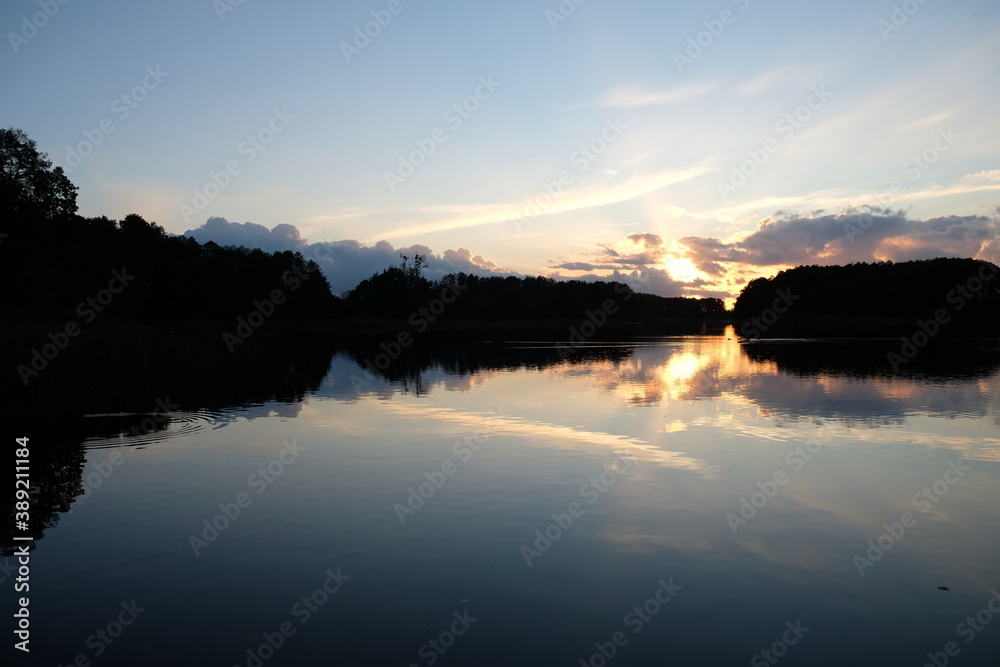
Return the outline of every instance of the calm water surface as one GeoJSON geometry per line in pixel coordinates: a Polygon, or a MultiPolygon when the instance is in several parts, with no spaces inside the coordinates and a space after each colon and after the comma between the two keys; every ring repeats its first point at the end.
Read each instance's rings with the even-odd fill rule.
{"type": "Polygon", "coordinates": [[[730,330],[723,336],[662,338],[594,345],[562,361],[547,343],[493,344],[478,351],[476,363],[431,364],[418,374],[391,381],[362,372],[353,357],[338,352],[320,386],[299,402],[254,404],[213,412],[179,411],[156,433],[85,441],[84,493],[50,526],[32,554],[33,659],[39,664],[69,665],[81,654],[94,665],[766,665],[923,665],[952,642],[949,665],[1000,665],[1000,612],[1000,559],[1000,374],[991,364],[946,365],[939,372],[888,374],[848,355],[846,363],[817,342],[740,344],[730,330]]]}

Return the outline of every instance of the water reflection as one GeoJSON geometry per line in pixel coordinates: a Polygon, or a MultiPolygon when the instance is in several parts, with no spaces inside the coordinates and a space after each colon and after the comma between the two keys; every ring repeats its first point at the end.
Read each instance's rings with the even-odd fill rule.
{"type": "MultiPolygon", "coordinates": [[[[885,356],[897,344],[890,340],[740,342],[731,326],[719,336],[671,337],[624,342],[587,344],[567,357],[553,342],[480,344],[471,349],[450,344],[424,349],[418,363],[412,360],[404,367],[394,364],[386,374],[363,364],[364,354],[356,350],[337,354],[318,394],[350,402],[370,396],[388,399],[400,392],[421,395],[437,390],[469,392],[488,384],[502,373],[522,369],[589,385],[632,407],[652,407],[679,402],[714,401],[718,419],[725,421],[762,419],[796,421],[804,417],[834,420],[849,428],[900,425],[909,416],[956,418],[989,416],[1000,427],[1000,346],[994,341],[983,341],[927,351],[904,369],[893,373],[885,356]]],[[[978,438],[950,443],[970,457],[998,460],[996,438],[978,438]]]]}
{"type": "MultiPolygon", "coordinates": [[[[886,343],[854,341],[847,357],[820,341],[742,344],[730,330],[715,336],[662,336],[593,342],[567,355],[553,342],[432,342],[384,371],[365,371],[373,345],[340,345],[317,357],[296,393],[255,391],[243,402],[180,403],[163,422],[143,413],[86,418],[94,428],[39,469],[51,539],[40,540],[50,587],[114,604],[139,596],[159,620],[134,631],[146,646],[185,633],[211,664],[246,664],[246,652],[288,617],[289,606],[339,567],[353,578],[268,664],[311,664],[335,656],[346,664],[423,664],[416,651],[445,620],[467,608],[480,619],[445,658],[453,664],[578,664],[623,626],[623,616],[670,578],[685,588],[616,656],[614,664],[744,664],[799,617],[811,629],[786,664],[916,664],[950,639],[959,620],[976,611],[1000,582],[1000,549],[994,528],[1000,446],[997,435],[999,369],[995,346],[939,352],[895,375],[876,363],[886,343]],[[284,439],[301,443],[303,452],[201,556],[192,556],[187,537],[247,487],[247,477],[273,461],[284,439]],[[96,470],[118,451],[128,459],[84,506],[52,531],[64,507],[53,496],[80,497],[96,470]],[[902,540],[860,575],[853,560],[908,510],[917,518],[902,540]],[[924,511],[912,500],[942,477],[952,464],[969,470],[924,511]],[[558,520],[558,535],[528,567],[521,549],[558,520]],[[585,510],[569,525],[562,516],[575,501],[585,510]],[[410,501],[413,515],[393,509],[410,501]],[[96,567],[104,577],[88,584],[96,567]]],[[[44,613],[71,628],[70,639],[44,648],[55,664],[73,657],[93,624],[85,605],[68,595],[39,600],[44,613]]],[[[962,654],[968,664],[980,664],[999,636],[993,628],[962,654]]]]}

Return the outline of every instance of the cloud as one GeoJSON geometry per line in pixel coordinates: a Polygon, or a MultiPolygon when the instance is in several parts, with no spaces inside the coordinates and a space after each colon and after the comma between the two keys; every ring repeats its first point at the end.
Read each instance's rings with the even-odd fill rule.
{"type": "Polygon", "coordinates": [[[914,120],[900,129],[907,131],[933,125],[941,125],[956,114],[954,111],[945,111],[914,120]]]}
{"type": "Polygon", "coordinates": [[[603,267],[594,264],[583,262],[568,262],[552,266],[549,268],[573,271],[593,271],[603,267]]]}
{"type": "Polygon", "coordinates": [[[909,197],[911,199],[922,199],[960,194],[967,194],[984,191],[1000,190],[1000,170],[987,170],[965,175],[951,186],[939,186],[933,185],[918,193],[909,197]]]}
{"type": "MultiPolygon", "coordinates": [[[[564,276],[557,272],[549,274],[550,278],[579,280],[587,282],[606,281],[619,282],[630,286],[635,292],[651,294],[668,297],[685,296],[711,296],[715,294],[703,294],[701,290],[691,291],[691,285],[673,279],[668,272],[662,269],[650,267],[641,267],[630,271],[614,270],[610,273],[604,274],[589,273],[575,276],[564,276]]],[[[594,269],[608,269],[605,265],[594,269]]],[[[718,293],[720,298],[729,294],[718,293]]]]}
{"type": "Polygon", "coordinates": [[[724,241],[718,238],[682,237],[676,243],[687,250],[683,254],[700,270],[709,275],[722,277],[730,264],[761,267],[819,264],[824,265],[879,261],[901,261],[939,257],[977,257],[994,260],[1000,251],[1000,220],[981,216],[946,216],[910,221],[903,211],[866,207],[862,210],[851,209],[841,214],[810,216],[791,215],[760,221],[757,230],[738,240],[724,241]]]}
{"type": "Polygon", "coordinates": [[[650,233],[635,233],[627,236],[629,240],[636,244],[643,242],[647,247],[652,246],[661,246],[663,243],[662,238],[658,235],[650,233]]]}
{"type": "Polygon", "coordinates": [[[626,240],[634,245],[642,244],[642,252],[631,253],[600,243],[596,251],[592,253],[588,261],[569,261],[551,265],[547,268],[554,270],[548,277],[560,279],[570,279],[588,281],[617,281],[628,285],[637,292],[669,297],[686,296],[725,298],[730,296],[727,292],[721,291],[704,279],[697,279],[689,282],[676,279],[661,265],[673,255],[665,248],[661,236],[651,233],[634,233],[627,236],[626,240]],[[586,272],[578,275],[564,276],[561,271],[586,272]]]}
{"type": "Polygon", "coordinates": [[[571,261],[549,266],[550,269],[574,271],[626,271],[641,270],[661,264],[666,254],[661,237],[652,233],[634,233],[627,236],[628,241],[635,245],[642,244],[643,251],[634,253],[617,250],[606,244],[599,244],[596,252],[591,253],[591,258],[585,261],[571,261]]]}
{"type": "Polygon", "coordinates": [[[451,263],[453,266],[460,267],[467,272],[473,272],[477,270],[487,270],[492,271],[500,268],[493,262],[485,259],[479,255],[473,256],[471,251],[465,248],[461,248],[457,250],[446,250],[443,254],[443,259],[451,263]]]}
{"type": "Polygon", "coordinates": [[[418,244],[397,248],[384,239],[370,245],[355,240],[309,243],[301,238],[299,231],[294,225],[280,224],[271,229],[255,223],[232,223],[223,218],[211,218],[203,225],[184,234],[202,243],[213,241],[220,245],[234,245],[262,249],[269,252],[290,250],[300,252],[308,260],[316,261],[329,282],[334,293],[341,294],[354,288],[358,283],[391,266],[401,264],[400,255],[424,255],[428,261],[423,273],[429,279],[439,279],[447,274],[462,272],[479,275],[519,275],[463,248],[446,250],[440,255],[435,255],[428,246],[418,244]]]}
{"type": "Polygon", "coordinates": [[[221,217],[213,217],[208,219],[204,225],[195,229],[185,231],[183,235],[193,238],[201,243],[212,241],[221,246],[231,245],[258,248],[270,252],[293,250],[301,250],[306,244],[301,238],[299,231],[294,225],[280,224],[271,229],[259,224],[250,222],[240,223],[233,223],[221,217]]]}
{"type": "Polygon", "coordinates": [[[500,222],[517,223],[519,231],[529,230],[532,223],[544,216],[593,208],[629,201],[678,183],[693,179],[713,171],[706,161],[693,167],[679,170],[665,170],[626,179],[606,177],[574,187],[568,187],[556,197],[551,197],[543,190],[518,203],[512,203],[466,206],[438,206],[416,209],[415,213],[432,219],[385,231],[378,232],[376,238],[391,238],[466,228],[500,222]],[[545,207],[534,203],[544,193],[550,202],[545,207]]]}

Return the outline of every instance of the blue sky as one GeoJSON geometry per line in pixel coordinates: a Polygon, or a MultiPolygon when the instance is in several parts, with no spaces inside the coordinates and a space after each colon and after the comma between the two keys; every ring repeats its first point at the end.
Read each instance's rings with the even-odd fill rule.
{"type": "Polygon", "coordinates": [[[24,129],[78,185],[81,214],[120,218],[134,211],[176,233],[199,229],[212,217],[221,239],[256,239],[260,246],[327,243],[367,262],[324,266],[341,287],[406,247],[434,254],[436,268],[578,277],[613,276],[659,294],[733,296],[747,279],[799,264],[971,255],[1000,262],[1000,113],[1000,6],[989,0],[805,3],[747,0],[704,2],[510,0],[504,3],[385,0],[333,3],[206,0],[155,3],[12,0],[0,12],[5,38],[0,63],[7,93],[0,102],[0,124],[24,129]],[[868,223],[860,236],[849,231],[858,220],[868,223]]]}

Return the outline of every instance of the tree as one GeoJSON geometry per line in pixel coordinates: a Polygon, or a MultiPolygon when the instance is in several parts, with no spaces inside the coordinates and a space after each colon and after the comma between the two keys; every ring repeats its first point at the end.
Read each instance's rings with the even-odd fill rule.
{"type": "Polygon", "coordinates": [[[165,230],[157,224],[148,222],[139,215],[134,213],[126,216],[119,224],[120,229],[126,236],[139,239],[143,239],[154,242],[167,236],[165,230]]]}
{"type": "Polygon", "coordinates": [[[414,255],[412,267],[408,265],[409,255],[399,254],[402,260],[401,269],[410,283],[417,284],[422,278],[421,273],[423,268],[427,266],[427,261],[426,256],[418,254],[414,255]]]}
{"type": "Polygon", "coordinates": [[[78,188],[69,180],[61,167],[53,167],[46,154],[39,152],[35,141],[30,139],[21,129],[0,129],[0,206],[5,214],[20,217],[39,217],[50,219],[71,215],[77,211],[76,197],[78,188]]]}

